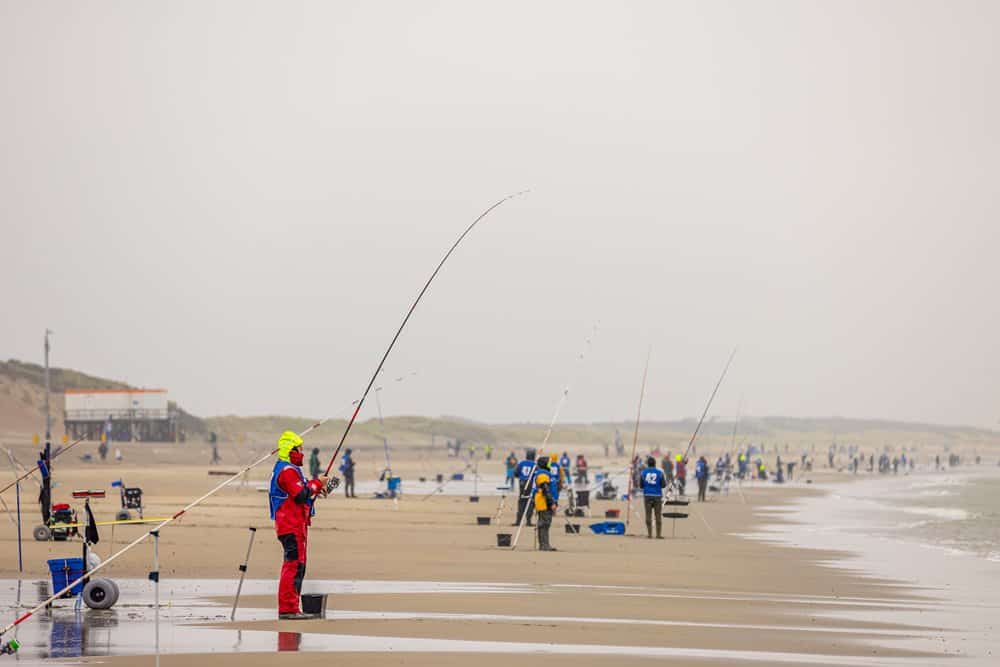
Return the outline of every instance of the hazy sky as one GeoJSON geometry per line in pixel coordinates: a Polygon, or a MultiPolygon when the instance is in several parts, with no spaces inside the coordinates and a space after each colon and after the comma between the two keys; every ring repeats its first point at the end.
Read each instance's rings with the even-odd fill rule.
{"type": "Polygon", "coordinates": [[[43,329],[54,329],[52,364],[168,390],[194,413],[331,415],[360,393],[411,300],[456,235],[495,199],[527,187],[532,193],[501,206],[460,248],[427,294],[387,364],[387,374],[419,373],[382,396],[388,414],[447,414],[494,421],[548,421],[594,321],[601,325],[562,416],[566,420],[632,419],[647,345],[653,347],[644,417],[697,416],[732,346],[740,349],[713,413],[762,415],[878,417],[995,426],[1000,418],[1000,256],[1000,47],[1000,2],[578,2],[0,2],[0,356],[41,361],[43,329]]]}

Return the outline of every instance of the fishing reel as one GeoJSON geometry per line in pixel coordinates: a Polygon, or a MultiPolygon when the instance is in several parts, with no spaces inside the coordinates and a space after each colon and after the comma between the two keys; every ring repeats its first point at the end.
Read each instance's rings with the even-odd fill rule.
{"type": "Polygon", "coordinates": [[[337,488],[339,487],[340,483],[340,479],[336,476],[331,476],[328,480],[325,487],[324,491],[325,495],[328,495],[337,488]]]}
{"type": "Polygon", "coordinates": [[[17,639],[12,639],[0,646],[0,655],[11,655],[16,653],[20,647],[20,645],[17,639]]]}

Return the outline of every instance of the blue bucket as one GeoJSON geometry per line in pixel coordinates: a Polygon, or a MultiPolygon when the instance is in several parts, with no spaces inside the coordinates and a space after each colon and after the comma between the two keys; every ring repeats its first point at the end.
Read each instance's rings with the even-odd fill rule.
{"type": "MultiPolygon", "coordinates": [[[[59,559],[52,559],[47,561],[52,580],[53,594],[65,588],[68,584],[81,578],[84,574],[84,562],[82,558],[61,558],[59,559]]],[[[63,597],[72,597],[81,593],[83,586],[83,581],[72,587],[63,597]]]]}
{"type": "Polygon", "coordinates": [[[400,488],[401,482],[401,477],[390,477],[388,481],[388,490],[391,492],[398,492],[400,488]]]}
{"type": "Polygon", "coordinates": [[[464,474],[462,473],[456,473],[452,475],[452,481],[463,481],[464,479],[464,474]]]}

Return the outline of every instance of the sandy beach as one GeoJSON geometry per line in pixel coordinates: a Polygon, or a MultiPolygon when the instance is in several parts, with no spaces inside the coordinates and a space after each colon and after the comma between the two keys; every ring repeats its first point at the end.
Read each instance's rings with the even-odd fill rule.
{"type": "MultiPolygon", "coordinates": [[[[160,542],[162,618],[161,665],[273,665],[277,648],[280,664],[309,665],[329,662],[331,650],[345,664],[453,664],[471,659],[494,665],[514,659],[529,664],[599,664],[613,656],[701,664],[730,664],[741,661],[801,664],[938,664],[943,655],[969,652],[960,609],[946,591],[932,591],[860,567],[844,568],[853,555],[831,543],[805,548],[798,506],[837,508],[831,488],[860,483],[835,472],[819,471],[782,486],[754,481],[690,506],[690,518],[677,522],[675,539],[647,540],[641,517],[634,513],[625,537],[592,535],[586,526],[625,502],[594,501],[582,535],[565,534],[562,516],[554,525],[555,554],[535,551],[532,531],[525,530],[517,551],[496,548],[496,532],[513,532],[511,505],[495,488],[503,476],[499,461],[480,462],[479,503],[468,501],[467,480],[446,484],[440,494],[406,493],[397,501],[336,496],[321,502],[311,533],[305,592],[330,594],[326,620],[276,621],[273,600],[281,552],[267,519],[264,494],[257,490],[270,466],[262,466],[243,484],[233,484],[163,532],[160,542]],[[227,620],[251,525],[258,529],[236,624],[227,620]],[[490,516],[492,526],[476,526],[476,516],[490,516]]],[[[18,631],[27,641],[19,659],[79,658],[102,664],[153,664],[152,585],[143,579],[152,566],[152,544],[140,545],[109,566],[107,574],[128,591],[113,611],[72,613],[72,601],[60,602],[52,619],[32,619],[18,631]],[[115,620],[104,642],[70,642],[68,652],[53,648],[53,621],[88,627],[115,620]],[[132,645],[119,639],[127,622],[135,633],[132,645]]],[[[224,478],[207,475],[207,466],[181,463],[198,446],[132,446],[123,465],[65,463],[58,472],[57,500],[74,488],[107,488],[113,478],[144,487],[147,517],[167,516],[224,478]]],[[[460,462],[401,450],[394,464],[411,486],[435,490],[433,479],[419,485],[419,477],[462,469],[460,462]]],[[[79,554],[79,543],[34,542],[27,533],[24,545],[25,581],[45,580],[45,559],[79,554]]],[[[16,566],[14,530],[1,535],[6,612],[11,616],[16,566]]],[[[140,526],[104,527],[98,552],[104,556],[147,530],[140,526]]],[[[110,519],[118,501],[111,497],[93,502],[98,519],[110,519]]],[[[25,584],[24,602],[33,603],[46,586],[25,584]]],[[[596,456],[591,466],[612,472],[622,463],[596,456]]],[[[976,649],[990,650],[988,637],[977,637],[976,649]]],[[[223,450],[224,461],[238,458],[238,452],[223,450]]]]}

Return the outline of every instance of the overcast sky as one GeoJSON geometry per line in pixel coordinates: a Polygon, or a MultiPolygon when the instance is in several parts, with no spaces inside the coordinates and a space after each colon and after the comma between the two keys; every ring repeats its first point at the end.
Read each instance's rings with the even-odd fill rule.
{"type": "Polygon", "coordinates": [[[567,379],[579,374],[561,418],[587,421],[633,418],[647,346],[653,346],[644,416],[663,419],[698,415],[733,345],[740,348],[712,413],[765,415],[878,417],[996,427],[1000,416],[1000,222],[999,2],[316,2],[0,2],[0,286],[3,312],[0,357],[42,361],[42,331],[54,329],[52,364],[161,388],[194,413],[328,415],[359,395],[413,298],[447,247],[482,210],[507,193],[530,187],[530,195],[505,203],[468,237],[433,284],[387,363],[387,374],[419,373],[382,395],[388,414],[458,415],[489,421],[549,421],[567,379]],[[600,327],[586,360],[575,362],[595,321],[600,327]]]}

